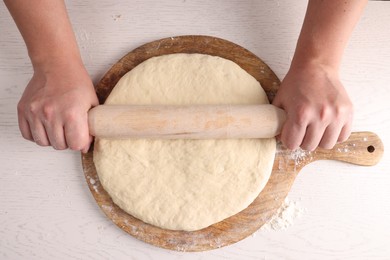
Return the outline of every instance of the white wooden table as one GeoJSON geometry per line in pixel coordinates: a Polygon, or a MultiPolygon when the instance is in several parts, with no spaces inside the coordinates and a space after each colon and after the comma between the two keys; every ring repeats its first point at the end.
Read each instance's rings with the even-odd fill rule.
{"type": "MultiPolygon", "coordinates": [[[[50,148],[42,148],[22,139],[17,126],[16,104],[24,88],[32,75],[32,71],[22,39],[2,1],[0,5],[0,239],[0,259],[281,259],[390,259],[390,157],[386,150],[390,145],[390,2],[370,2],[353,35],[344,57],[341,75],[355,105],[354,131],[375,131],[382,139],[385,145],[385,155],[380,163],[373,167],[361,167],[333,161],[316,162],[303,169],[296,181],[289,196],[293,200],[301,200],[301,205],[308,210],[291,228],[281,231],[264,231],[231,246],[203,253],[189,253],[169,251],[148,245],[133,238],[115,226],[101,211],[90,194],[84,178],[79,153],[70,151],[56,151],[50,148]]],[[[189,34],[200,34],[221,37],[241,45],[258,55],[282,78],[288,69],[305,11],[306,1],[175,0],[167,1],[147,0],[119,1],[101,0],[73,1],[67,3],[84,61],[94,82],[98,81],[106,70],[127,52],[144,43],[164,37],[189,34]]]]}

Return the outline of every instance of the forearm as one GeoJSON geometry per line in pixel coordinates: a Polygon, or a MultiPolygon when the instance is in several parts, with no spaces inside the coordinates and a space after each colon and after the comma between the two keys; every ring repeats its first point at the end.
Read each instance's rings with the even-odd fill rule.
{"type": "Polygon", "coordinates": [[[314,63],[330,67],[337,70],[340,64],[343,52],[354,27],[359,19],[367,0],[309,0],[307,11],[300,35],[298,41],[294,57],[292,63],[292,67],[299,67],[314,63]]]}
{"type": "Polygon", "coordinates": [[[51,146],[60,150],[68,148],[87,152],[92,139],[89,135],[88,124],[88,110],[99,103],[91,80],[82,62],[76,41],[65,7],[64,0],[3,0],[14,19],[25,41],[34,69],[34,73],[23,94],[18,104],[18,119],[20,131],[25,139],[33,141],[42,146],[51,146]]]}
{"type": "Polygon", "coordinates": [[[63,0],[35,0],[31,1],[21,0],[4,0],[6,5],[14,19],[23,37],[27,47],[30,58],[35,69],[49,70],[54,64],[63,63],[70,61],[74,61],[81,62],[81,60],[76,40],[69,21],[66,10],[65,5],[63,0]]]}

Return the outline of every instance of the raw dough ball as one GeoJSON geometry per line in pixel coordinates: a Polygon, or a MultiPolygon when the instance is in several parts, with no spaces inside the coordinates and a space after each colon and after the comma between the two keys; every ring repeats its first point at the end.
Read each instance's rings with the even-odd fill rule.
{"type": "MultiPolygon", "coordinates": [[[[149,140],[143,139],[117,140],[95,139],[94,162],[102,185],[118,206],[131,215],[145,222],[165,229],[193,231],[201,229],[227,218],[243,210],[256,198],[267,182],[272,170],[276,146],[274,138],[268,139],[193,140],[149,140]]],[[[106,100],[106,104],[125,104],[144,105],[155,104],[178,105],[193,104],[197,105],[208,104],[257,104],[268,103],[267,97],[257,80],[233,62],[219,57],[199,54],[173,54],[152,58],[142,63],[122,77],[106,100]]]]}

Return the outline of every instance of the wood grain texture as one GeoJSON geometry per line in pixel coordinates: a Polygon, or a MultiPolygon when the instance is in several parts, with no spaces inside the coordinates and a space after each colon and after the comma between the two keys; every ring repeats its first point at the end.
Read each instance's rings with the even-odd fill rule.
{"type": "Polygon", "coordinates": [[[93,108],[88,112],[88,117],[89,133],[95,137],[108,138],[146,138],[169,139],[199,139],[244,138],[269,138],[274,137],[280,134],[281,128],[286,119],[286,113],[281,109],[271,104],[264,104],[262,105],[190,105],[180,106],[176,105],[172,106],[164,105],[100,105],[93,108]]]}
{"type": "MultiPolygon", "coordinates": [[[[290,151],[282,146],[278,147],[271,176],[266,186],[256,199],[247,208],[235,215],[199,231],[174,231],[159,228],[141,221],[123,211],[115,205],[100,183],[93,161],[93,148],[86,154],[82,154],[83,167],[87,182],[96,201],[106,215],[119,227],[134,237],[151,244],[168,249],[180,251],[201,251],[219,248],[235,243],[251,235],[270,219],[280,207],[289,192],[298,172],[307,164],[316,160],[340,160],[360,165],[375,165],[383,155],[383,144],[376,134],[367,133],[355,133],[345,142],[337,145],[331,150],[318,149],[312,152],[306,151],[290,151]]],[[[198,53],[218,56],[230,59],[238,64],[259,81],[270,99],[275,95],[279,81],[270,68],[259,58],[245,49],[235,44],[225,40],[207,36],[180,36],[158,40],[144,45],[130,52],[121,59],[108,71],[97,86],[96,90],[102,104],[122,76],[140,63],[152,57],[174,53],[198,53]]]]}
{"type": "MultiPolygon", "coordinates": [[[[286,230],[260,231],[235,244],[211,251],[187,253],[165,250],[137,240],[120,229],[102,213],[86,185],[79,153],[70,151],[57,152],[49,148],[42,148],[24,140],[19,133],[16,109],[16,105],[33,72],[22,38],[2,1],[0,1],[0,184],[0,258],[8,260],[31,259],[89,259],[93,260],[106,259],[194,260],[257,259],[278,260],[325,259],[362,260],[371,259],[385,260],[390,256],[389,234],[390,230],[390,154],[387,149],[390,144],[390,32],[390,6],[388,1],[370,1],[347,46],[340,72],[341,79],[353,102],[355,107],[353,131],[372,131],[380,136],[386,148],[383,158],[375,167],[364,167],[332,161],[315,161],[303,168],[298,175],[287,197],[305,208],[306,212],[286,230]]],[[[67,0],[66,2],[85,66],[96,84],[112,64],[129,51],[144,43],[173,35],[204,34],[224,38],[243,46],[264,60],[282,80],[288,70],[304,15],[307,0],[290,1],[214,0],[169,0],[165,1],[149,0],[87,0],[83,1],[67,0]]]]}

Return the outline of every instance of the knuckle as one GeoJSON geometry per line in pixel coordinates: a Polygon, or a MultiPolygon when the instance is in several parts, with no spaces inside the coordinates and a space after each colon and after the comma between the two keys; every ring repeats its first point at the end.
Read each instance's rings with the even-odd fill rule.
{"type": "Polygon", "coordinates": [[[325,122],[329,120],[332,116],[334,113],[333,109],[331,109],[333,108],[327,105],[323,105],[320,110],[319,118],[321,122],[325,122]]]}
{"type": "Polygon", "coordinates": [[[335,115],[336,119],[340,120],[344,119],[345,120],[352,120],[353,114],[353,108],[352,104],[345,104],[347,105],[339,106],[335,109],[335,115]]]}
{"type": "Polygon", "coordinates": [[[64,115],[64,119],[65,119],[67,123],[73,122],[77,121],[78,115],[77,111],[71,110],[70,109],[66,111],[64,115]]]}
{"type": "Polygon", "coordinates": [[[335,109],[335,114],[336,118],[340,118],[348,114],[348,112],[349,112],[347,107],[343,106],[340,106],[335,109]]]}
{"type": "Polygon", "coordinates": [[[24,114],[25,110],[25,107],[23,103],[21,102],[20,101],[17,105],[17,111],[19,115],[24,114]]]}
{"type": "Polygon", "coordinates": [[[42,111],[44,119],[48,120],[50,121],[53,117],[55,113],[55,109],[53,105],[51,104],[47,104],[43,106],[42,111]]]}
{"type": "Polygon", "coordinates": [[[354,112],[353,114],[353,108],[350,107],[345,109],[346,111],[344,112],[347,118],[347,119],[352,120],[354,112]]]}
{"type": "Polygon", "coordinates": [[[303,126],[306,125],[309,120],[310,116],[310,111],[308,107],[306,106],[301,106],[297,108],[296,118],[296,122],[299,126],[303,126]]]}
{"type": "Polygon", "coordinates": [[[27,111],[28,109],[28,111],[31,115],[36,116],[39,114],[39,104],[35,102],[31,102],[28,106],[27,111]]]}

